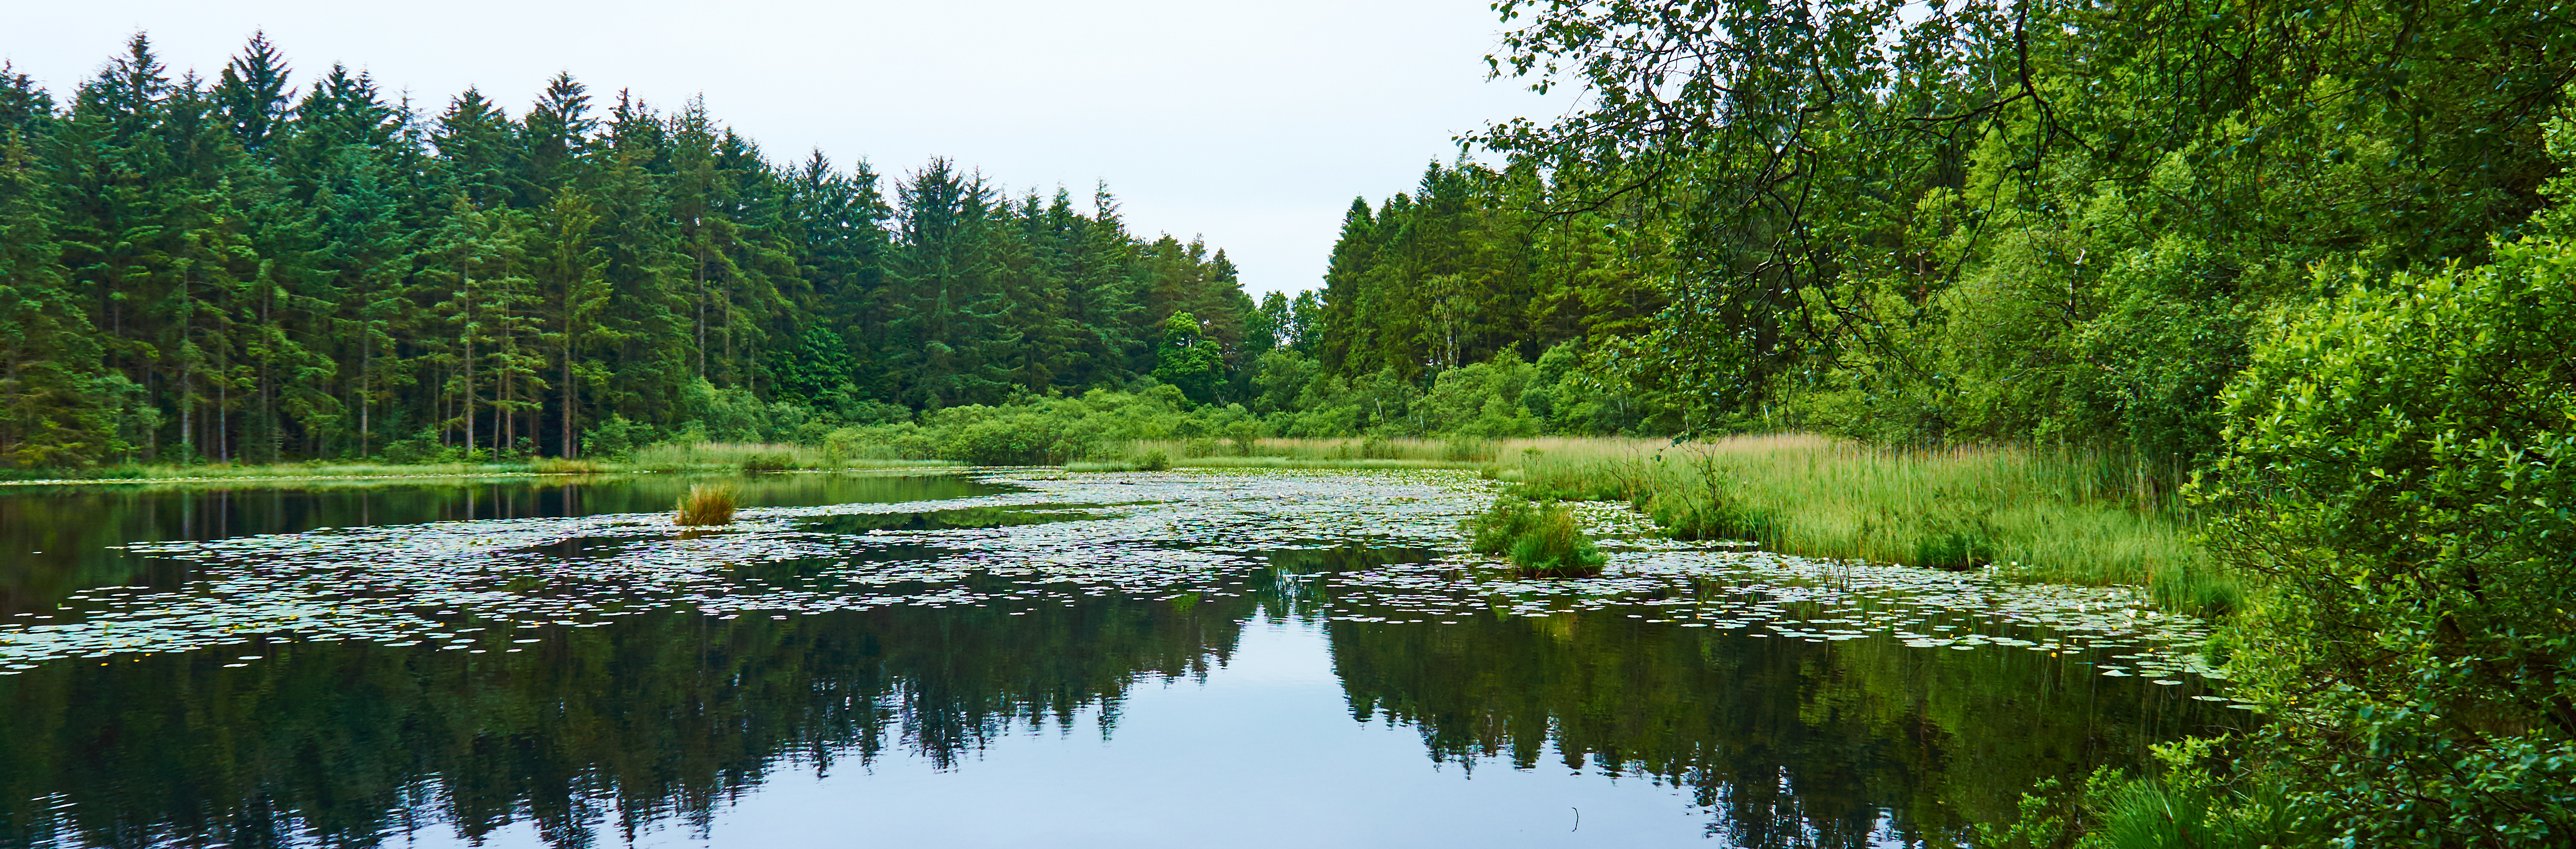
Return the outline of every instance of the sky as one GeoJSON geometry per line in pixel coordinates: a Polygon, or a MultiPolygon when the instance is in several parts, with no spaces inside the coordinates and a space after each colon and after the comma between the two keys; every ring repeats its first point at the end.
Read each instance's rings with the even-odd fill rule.
{"type": "Polygon", "coordinates": [[[112,2],[27,4],[10,12],[0,56],[54,92],[59,103],[142,30],[170,66],[212,77],[254,31],[264,30],[306,82],[336,61],[370,73],[387,92],[408,93],[429,112],[472,85],[519,115],[553,73],[571,71],[604,106],[620,88],[665,109],[702,94],[712,114],[784,161],[818,150],[842,166],[860,159],[896,178],[941,155],[1017,191],[1065,186],[1081,199],[1105,179],[1134,231],[1200,238],[1229,253],[1253,293],[1318,287],[1342,215],[1355,196],[1375,201],[1415,186],[1426,164],[1458,156],[1453,137],[1520,115],[1543,119],[1565,112],[1566,97],[1535,95],[1515,80],[1486,81],[1486,62],[1504,27],[1484,0],[1260,0],[1253,2],[947,0],[943,2],[570,2],[453,0],[424,4],[122,0],[112,2]]]}

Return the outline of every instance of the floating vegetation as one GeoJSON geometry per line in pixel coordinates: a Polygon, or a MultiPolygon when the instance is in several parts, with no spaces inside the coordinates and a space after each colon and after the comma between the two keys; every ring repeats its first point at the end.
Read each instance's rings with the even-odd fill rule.
{"type": "Polygon", "coordinates": [[[182,562],[199,577],[174,590],[98,587],[72,597],[73,607],[0,621],[0,675],[58,658],[188,650],[255,641],[348,640],[437,643],[453,651],[487,650],[480,638],[532,627],[594,627],[655,610],[689,610],[712,617],[773,616],[894,606],[1029,609],[1115,594],[1169,601],[1247,594],[1244,580],[1278,551],[1358,546],[1425,550],[1419,561],[1279,578],[1299,582],[1302,616],[1370,626],[1436,624],[1472,616],[1536,618],[1619,607],[1643,623],[1827,643],[1883,635],[1920,649],[2030,651],[2077,658],[2114,651],[2127,657],[2101,675],[2219,678],[2199,657],[2204,622],[2157,611],[2138,588],[2026,584],[1991,575],[1787,556],[1737,546],[1661,539],[1647,520],[1622,504],[1563,504],[1564,520],[1602,543],[1598,577],[1534,578],[1490,555],[1429,555],[1468,548],[1461,524],[1494,500],[1496,484],[1453,470],[1340,471],[1248,470],[1062,475],[1043,470],[1005,470],[974,475],[1009,492],[927,501],[730,510],[731,528],[719,545],[657,513],[481,520],[329,529],[213,540],[134,543],[129,551],[182,562]]]}

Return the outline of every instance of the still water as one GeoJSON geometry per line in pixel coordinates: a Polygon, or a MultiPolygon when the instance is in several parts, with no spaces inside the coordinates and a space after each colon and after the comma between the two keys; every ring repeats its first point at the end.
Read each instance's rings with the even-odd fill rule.
{"type": "Polygon", "coordinates": [[[766,475],[733,479],[749,509],[729,532],[685,534],[660,513],[691,480],[656,476],[306,486],[14,488],[0,501],[0,846],[317,846],[1424,845],[1955,846],[1974,822],[2004,819],[2033,780],[2137,763],[2149,743],[2243,723],[2189,651],[2198,623],[2156,617],[2125,591],[2022,586],[1952,573],[1831,563],[1650,539],[1633,515],[1604,506],[1586,516],[1615,552],[1610,574],[1583,582],[1521,581],[1457,550],[1456,521],[1491,497],[1488,485],[1458,473],[1265,472],[1076,475],[1007,471],[946,475],[766,475]]]}

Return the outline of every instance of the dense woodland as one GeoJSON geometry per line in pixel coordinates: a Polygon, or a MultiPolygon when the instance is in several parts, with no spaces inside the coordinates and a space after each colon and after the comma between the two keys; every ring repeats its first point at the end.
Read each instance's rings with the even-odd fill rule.
{"type": "MultiPolygon", "coordinates": [[[[1271,344],[1222,250],[1128,231],[1108,190],[1015,194],[949,161],[934,160],[888,184],[864,163],[843,169],[819,155],[776,161],[692,101],[668,113],[624,94],[602,100],[566,74],[517,115],[470,89],[433,110],[390,98],[368,76],[334,65],[300,90],[282,52],[258,37],[211,79],[164,66],[142,35],[60,104],[21,74],[0,74],[0,451],[15,466],[484,454],[578,455],[583,434],[607,421],[655,427],[708,418],[715,409],[785,405],[783,416],[869,423],[914,411],[1129,382],[1155,371],[1169,318],[1186,313],[1199,372],[1223,371],[1271,344]]],[[[1209,401],[1214,379],[1165,369],[1209,401]]]]}
{"type": "Polygon", "coordinates": [[[1556,121],[1499,124],[1469,139],[1493,164],[1434,168],[1415,192],[1351,212],[1322,297],[1321,360],[1339,374],[1506,373],[1583,374],[1645,412],[1595,425],[1668,434],[1810,429],[1889,446],[2039,445],[2138,457],[2180,471],[2207,556],[2255,589],[2208,649],[2270,717],[2253,735],[2172,748],[2158,770],[2028,800],[2015,827],[1979,835],[1992,846],[2559,846],[2576,821],[2576,513],[2576,205],[2576,24],[2563,4],[2536,1],[1903,3],[1892,0],[1501,0],[1509,32],[1491,62],[1498,76],[1584,93],[1582,108],[1556,121]]]}
{"type": "Polygon", "coordinates": [[[1643,408],[1557,428],[1699,434],[1801,428],[1896,444],[2055,443],[2189,459],[2218,447],[2218,390],[2243,367],[2269,316],[2319,301],[2353,276],[2313,273],[2319,266],[2381,274],[2485,261],[2492,241],[2565,231],[2546,186],[2576,152],[2544,143],[2545,127],[2564,116],[2576,60],[2576,29],[2555,4],[2405,2],[2347,5],[2152,2],[1935,4],[1924,17],[1899,16],[1900,3],[1565,2],[1503,2],[1517,28],[1494,60],[1502,76],[1590,92],[1587,109],[1561,122],[1500,124],[1469,140],[1492,164],[1433,165],[1412,191],[1349,211],[1322,297],[1322,363],[1349,376],[1384,370],[1427,385],[1438,370],[1492,360],[1535,361],[1559,345],[1580,346],[1579,361],[1643,408]]]}

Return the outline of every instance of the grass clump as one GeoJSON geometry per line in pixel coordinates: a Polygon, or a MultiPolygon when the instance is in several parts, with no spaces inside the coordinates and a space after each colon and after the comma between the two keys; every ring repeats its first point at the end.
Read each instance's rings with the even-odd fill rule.
{"type": "Polygon", "coordinates": [[[1575,520],[1570,509],[1556,502],[1535,502],[1508,494],[1497,498],[1488,511],[1468,521],[1472,549],[1478,553],[1509,556],[1520,576],[1539,578],[1582,578],[1598,576],[1607,559],[1575,520]]]}
{"type": "Polygon", "coordinates": [[[715,526],[729,524],[734,520],[736,489],[728,484],[693,484],[687,494],[681,497],[676,504],[675,524],[683,526],[715,526]]]}

